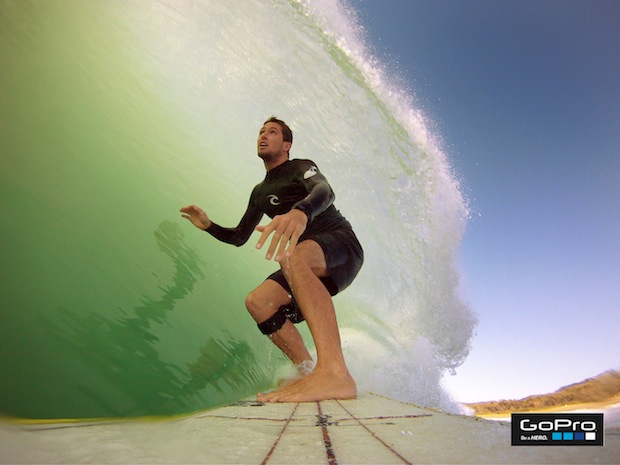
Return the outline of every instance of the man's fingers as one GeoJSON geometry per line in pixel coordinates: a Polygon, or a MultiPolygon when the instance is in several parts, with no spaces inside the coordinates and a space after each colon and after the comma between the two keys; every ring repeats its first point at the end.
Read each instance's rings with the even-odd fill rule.
{"type": "Polygon", "coordinates": [[[195,215],[199,215],[200,211],[196,206],[192,205],[190,206],[184,207],[180,209],[180,212],[183,213],[183,217],[188,219],[195,215]]]}
{"type": "Polygon", "coordinates": [[[274,229],[271,222],[269,225],[265,226],[258,226],[257,225],[256,230],[262,233],[256,245],[256,249],[261,249],[267,239],[271,233],[274,229]]]}
{"type": "Polygon", "coordinates": [[[270,260],[275,255],[275,260],[279,261],[286,257],[290,257],[292,254],[301,234],[305,228],[296,221],[292,221],[290,216],[282,215],[284,216],[277,216],[266,226],[257,226],[256,230],[262,233],[257,243],[256,248],[261,249],[266,241],[272,233],[274,234],[271,240],[269,248],[266,254],[266,259],[270,260]]]}
{"type": "Polygon", "coordinates": [[[289,242],[288,236],[283,236],[280,241],[280,244],[275,260],[279,262],[285,255],[286,248],[289,242]]]}
{"type": "Polygon", "coordinates": [[[287,258],[291,256],[299,238],[300,234],[298,227],[294,223],[290,223],[281,241],[277,256],[276,257],[276,261],[280,261],[282,259],[286,257],[287,258]]]}
{"type": "Polygon", "coordinates": [[[205,229],[209,228],[212,223],[204,211],[199,207],[195,205],[189,205],[191,206],[182,207],[179,211],[182,213],[182,217],[188,220],[195,226],[200,229],[205,229]]]}
{"type": "Polygon", "coordinates": [[[260,249],[271,234],[273,233],[273,236],[266,254],[266,259],[271,260],[275,253],[276,257],[276,260],[279,260],[283,253],[289,241],[289,235],[281,232],[275,227],[269,227],[272,225],[269,225],[263,228],[263,232],[257,244],[257,248],[260,249]]]}
{"type": "Polygon", "coordinates": [[[182,207],[180,210],[181,212],[186,213],[191,213],[196,211],[197,209],[198,208],[194,205],[189,205],[191,206],[182,207]]]}
{"type": "Polygon", "coordinates": [[[182,212],[182,217],[187,219],[190,220],[191,220],[192,215],[195,211],[195,210],[192,205],[187,207],[184,207],[180,209],[181,214],[182,212]]]}
{"type": "Polygon", "coordinates": [[[278,235],[274,235],[271,242],[270,247],[266,255],[266,259],[269,260],[274,256],[274,253],[276,256],[276,260],[277,260],[280,254],[281,246],[278,248],[278,243],[282,244],[287,242],[285,238],[281,235],[277,236],[278,235]],[[277,255],[275,252],[277,247],[278,249],[277,255]]]}

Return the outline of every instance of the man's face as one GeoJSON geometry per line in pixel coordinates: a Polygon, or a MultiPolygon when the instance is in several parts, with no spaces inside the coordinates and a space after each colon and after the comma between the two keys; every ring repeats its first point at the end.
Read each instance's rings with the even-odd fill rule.
{"type": "Polygon", "coordinates": [[[260,130],[257,142],[258,156],[264,160],[277,158],[282,155],[286,155],[291,146],[291,142],[284,142],[281,128],[278,123],[268,122],[260,130]]]}

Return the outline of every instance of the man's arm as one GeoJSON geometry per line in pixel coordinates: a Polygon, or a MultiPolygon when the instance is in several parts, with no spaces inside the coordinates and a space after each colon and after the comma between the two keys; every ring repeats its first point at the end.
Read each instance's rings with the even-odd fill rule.
{"type": "Polygon", "coordinates": [[[263,214],[259,209],[254,206],[251,200],[247,209],[238,226],[234,228],[224,228],[212,222],[201,208],[193,205],[187,207],[181,208],[182,216],[187,219],[198,228],[204,230],[220,241],[237,246],[245,244],[260,221],[263,214]]]}
{"type": "Polygon", "coordinates": [[[327,180],[312,161],[306,160],[300,160],[302,164],[298,173],[298,179],[304,186],[308,194],[305,198],[295,204],[292,208],[300,210],[305,213],[308,218],[308,223],[334,203],[335,196],[327,180]]]}

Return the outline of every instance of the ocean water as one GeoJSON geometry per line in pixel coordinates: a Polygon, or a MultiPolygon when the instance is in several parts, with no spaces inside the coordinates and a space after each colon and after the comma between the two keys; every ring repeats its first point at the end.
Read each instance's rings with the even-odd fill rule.
{"type": "Polygon", "coordinates": [[[0,203],[1,221],[0,338],[0,413],[26,418],[74,418],[180,414],[223,404],[268,388],[287,362],[258,331],[244,308],[244,296],[278,266],[254,249],[255,237],[243,248],[227,246],[198,231],[178,214],[179,207],[196,202],[219,224],[235,226],[245,210],[250,191],[265,175],[255,151],[257,132],[265,119],[274,114],[289,122],[295,134],[292,157],[314,159],[336,191],[336,205],[353,225],[367,253],[364,268],[351,288],[335,298],[346,358],[360,388],[428,406],[455,409],[450,397],[441,387],[441,377],[461,365],[468,353],[477,318],[459,296],[458,249],[469,214],[448,159],[411,96],[395,85],[389,71],[373,58],[351,11],[337,1],[192,0],[70,1],[0,0],[0,203]]]}

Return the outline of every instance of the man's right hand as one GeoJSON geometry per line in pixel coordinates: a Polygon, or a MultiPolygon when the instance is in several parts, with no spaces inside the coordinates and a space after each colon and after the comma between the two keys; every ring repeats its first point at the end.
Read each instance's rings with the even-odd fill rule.
{"type": "Polygon", "coordinates": [[[187,219],[195,226],[200,229],[205,230],[209,228],[212,223],[204,211],[199,207],[195,205],[191,205],[186,207],[181,208],[179,211],[183,213],[182,217],[187,219]]]}

